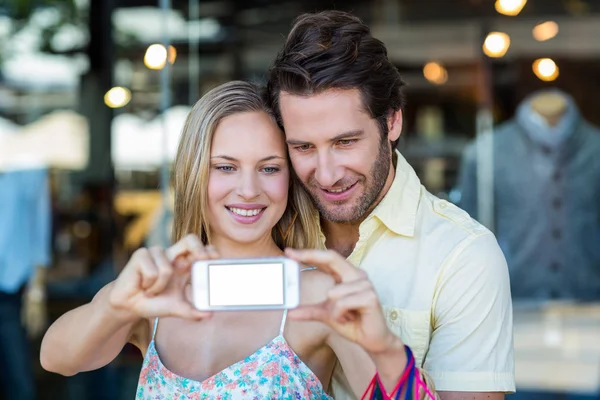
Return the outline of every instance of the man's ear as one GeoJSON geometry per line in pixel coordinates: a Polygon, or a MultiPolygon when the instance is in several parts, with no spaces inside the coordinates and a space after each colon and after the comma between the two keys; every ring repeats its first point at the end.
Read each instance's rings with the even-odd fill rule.
{"type": "Polygon", "coordinates": [[[402,110],[395,111],[393,109],[387,119],[388,129],[388,139],[390,142],[394,142],[399,139],[400,135],[401,135],[403,123],[403,119],[402,110]]]}

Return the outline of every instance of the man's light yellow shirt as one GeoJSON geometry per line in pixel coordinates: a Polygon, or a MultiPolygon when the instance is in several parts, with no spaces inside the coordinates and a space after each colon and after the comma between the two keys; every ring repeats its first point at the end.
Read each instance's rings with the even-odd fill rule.
{"type": "MultiPolygon", "coordinates": [[[[507,264],[493,234],[458,207],[427,192],[414,171],[401,154],[395,151],[396,173],[393,183],[385,197],[360,226],[358,241],[348,261],[366,271],[378,294],[389,326],[413,351],[418,364],[434,380],[436,391],[501,392],[515,392],[512,306],[507,264]]],[[[332,387],[335,399],[354,399],[338,363],[332,387]]]]}

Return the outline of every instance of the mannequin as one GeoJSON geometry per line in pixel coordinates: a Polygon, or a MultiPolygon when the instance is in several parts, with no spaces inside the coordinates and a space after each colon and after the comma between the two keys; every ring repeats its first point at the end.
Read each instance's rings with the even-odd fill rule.
{"type": "MultiPolygon", "coordinates": [[[[494,227],[497,239],[506,256],[511,278],[511,289],[514,300],[541,301],[553,299],[590,301],[600,300],[600,194],[600,130],[583,119],[572,97],[560,90],[552,89],[533,93],[518,106],[514,118],[495,128],[493,136],[494,212],[494,227]]],[[[477,220],[477,146],[473,142],[465,151],[459,176],[460,206],[477,220]]]]}
{"type": "Polygon", "coordinates": [[[533,95],[531,99],[530,105],[533,111],[534,111],[545,119],[549,126],[556,126],[567,110],[568,104],[564,96],[557,92],[552,91],[550,92],[544,91],[533,95]]]}
{"type": "MultiPolygon", "coordinates": [[[[514,303],[544,302],[550,300],[600,301],[600,172],[600,130],[590,125],[582,118],[572,97],[558,90],[545,90],[529,95],[518,107],[514,118],[495,128],[493,136],[494,212],[494,227],[497,239],[506,257],[509,269],[514,303]]],[[[474,142],[465,150],[459,181],[461,195],[460,206],[477,219],[477,147],[474,142]]],[[[519,388],[511,399],[542,400],[566,400],[597,399],[568,393],[532,392],[519,388]]]]}

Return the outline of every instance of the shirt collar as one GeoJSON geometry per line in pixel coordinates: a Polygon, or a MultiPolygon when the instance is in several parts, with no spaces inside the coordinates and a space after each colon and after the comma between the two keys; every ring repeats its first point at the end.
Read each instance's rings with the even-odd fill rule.
{"type": "Polygon", "coordinates": [[[388,229],[397,234],[410,237],[414,236],[417,213],[421,190],[421,186],[420,181],[415,172],[398,150],[394,150],[394,159],[396,167],[394,181],[386,194],[367,219],[375,217],[383,223],[388,229]]]}

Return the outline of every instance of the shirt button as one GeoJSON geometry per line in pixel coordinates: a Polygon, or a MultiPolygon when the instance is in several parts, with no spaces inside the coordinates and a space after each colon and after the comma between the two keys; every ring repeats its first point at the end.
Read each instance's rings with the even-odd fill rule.
{"type": "Polygon", "coordinates": [[[553,238],[558,239],[560,239],[562,235],[562,233],[560,229],[554,229],[552,232],[552,234],[553,238]]]}
{"type": "Polygon", "coordinates": [[[550,269],[554,272],[556,272],[560,269],[560,265],[558,263],[554,262],[553,261],[550,265],[550,269]]]}
{"type": "Polygon", "coordinates": [[[397,320],[398,316],[398,315],[397,311],[394,310],[390,312],[390,320],[394,321],[397,320]]]}
{"type": "Polygon", "coordinates": [[[560,180],[562,176],[560,172],[561,171],[555,171],[552,177],[552,178],[555,182],[560,180]]]}
{"type": "Polygon", "coordinates": [[[561,199],[557,198],[555,198],[552,203],[552,206],[556,209],[557,209],[561,208],[562,204],[562,203],[561,199]]]}
{"type": "Polygon", "coordinates": [[[548,155],[552,153],[552,149],[550,147],[546,146],[542,146],[541,149],[542,153],[546,155],[548,155]]]}

